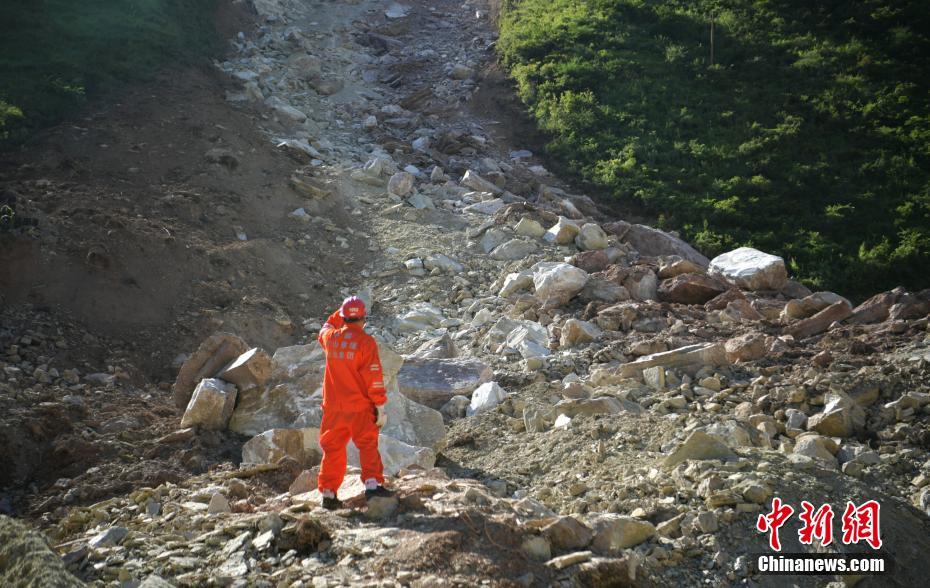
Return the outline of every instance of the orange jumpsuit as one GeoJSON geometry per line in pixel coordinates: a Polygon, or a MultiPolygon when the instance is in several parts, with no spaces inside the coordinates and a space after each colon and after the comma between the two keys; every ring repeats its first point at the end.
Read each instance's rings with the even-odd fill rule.
{"type": "Polygon", "coordinates": [[[383,467],[378,447],[379,429],[376,425],[376,407],[384,405],[387,399],[377,344],[358,324],[346,323],[336,310],[327,320],[319,334],[318,340],[326,355],[326,361],[323,388],[323,414],[320,436],[323,458],[318,483],[319,491],[329,490],[335,493],[342,484],[347,466],[346,445],[351,438],[360,452],[362,481],[373,479],[383,485],[383,467]]]}

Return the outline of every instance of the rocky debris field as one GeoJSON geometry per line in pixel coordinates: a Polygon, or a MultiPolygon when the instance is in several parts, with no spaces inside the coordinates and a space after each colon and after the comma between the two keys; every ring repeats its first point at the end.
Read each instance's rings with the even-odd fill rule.
{"type": "MultiPolygon", "coordinates": [[[[280,209],[277,221],[296,251],[309,253],[324,240],[353,259],[352,280],[332,276],[332,298],[311,304],[334,307],[344,293],[359,292],[371,310],[369,329],[379,342],[389,390],[388,421],[380,442],[396,498],[365,502],[353,470],[339,493],[349,508],[328,514],[315,491],[323,357],[314,340],[325,312],[295,322],[293,336],[271,338],[224,320],[177,358],[174,382],[152,387],[132,365],[132,349],[61,324],[14,324],[4,332],[0,391],[13,407],[5,446],[13,459],[29,450],[50,460],[42,476],[24,469],[8,481],[74,576],[93,585],[430,586],[784,585],[784,577],[759,575],[748,554],[769,552],[767,536],[755,528],[776,497],[800,510],[801,501],[832,505],[837,538],[845,505],[879,501],[883,549],[897,565],[893,576],[794,576],[793,585],[921,585],[930,543],[930,293],[892,289],[857,304],[833,292],[812,292],[790,278],[783,259],[745,247],[710,260],[674,235],[608,213],[555,178],[532,152],[501,139],[494,113],[471,108],[493,50],[492,14],[483,2],[312,2],[253,0],[258,23],[235,39],[232,54],[216,67],[232,80],[224,98],[239,112],[250,114],[269,143],[295,162],[285,179],[306,205],[280,209]],[[94,454],[81,462],[67,452],[94,454]]],[[[780,531],[784,552],[865,552],[866,545],[811,546],[799,543],[796,517],[780,531]]]]}

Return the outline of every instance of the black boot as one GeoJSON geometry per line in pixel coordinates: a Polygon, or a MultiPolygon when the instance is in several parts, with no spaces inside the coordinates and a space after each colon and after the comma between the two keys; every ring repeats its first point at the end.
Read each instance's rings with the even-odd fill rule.
{"type": "Polygon", "coordinates": [[[336,497],[328,497],[324,496],[322,502],[322,507],[327,510],[337,510],[342,508],[342,502],[336,497]]]}
{"type": "Polygon", "coordinates": [[[366,489],[365,494],[366,500],[375,497],[380,497],[389,498],[394,496],[394,492],[391,491],[380,485],[371,491],[366,489]]]}

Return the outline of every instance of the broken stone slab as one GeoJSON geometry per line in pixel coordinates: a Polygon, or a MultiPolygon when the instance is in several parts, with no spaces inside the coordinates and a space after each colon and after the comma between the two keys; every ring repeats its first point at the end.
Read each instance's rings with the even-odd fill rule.
{"type": "Polygon", "coordinates": [[[728,446],[712,436],[700,431],[695,431],[668,456],[662,462],[663,467],[672,468],[687,460],[731,460],[737,457],[728,446]]]}
{"type": "Polygon", "coordinates": [[[545,563],[546,565],[560,571],[573,565],[579,564],[590,561],[594,554],[590,551],[580,551],[553,558],[545,563]]]}
{"type": "Polygon", "coordinates": [[[489,254],[500,245],[511,239],[512,235],[504,230],[494,227],[487,229],[479,242],[484,253],[489,254]]]}
{"type": "Polygon", "coordinates": [[[608,232],[616,235],[621,242],[627,242],[642,255],[652,257],[676,255],[697,265],[704,268],[708,267],[710,260],[687,243],[675,236],[655,228],[637,224],[631,224],[624,221],[617,221],[602,227],[608,232]]]}
{"type": "Polygon", "coordinates": [[[633,517],[610,513],[605,513],[598,516],[590,523],[594,531],[592,546],[596,552],[607,554],[616,554],[625,549],[631,548],[656,536],[656,528],[652,523],[637,519],[633,517]]]}
{"type": "Polygon", "coordinates": [[[602,334],[601,329],[592,323],[573,318],[565,322],[561,329],[560,344],[560,348],[567,348],[588,343],[597,340],[602,334]]]}
{"type": "Polygon", "coordinates": [[[311,427],[300,429],[275,429],[267,431],[255,436],[244,444],[242,448],[242,464],[274,464],[284,457],[289,457],[295,460],[306,469],[319,464],[322,458],[322,450],[319,444],[319,428],[311,427]]]}
{"type": "Polygon", "coordinates": [[[240,391],[264,385],[272,375],[272,359],[265,351],[259,348],[252,348],[241,355],[219,373],[219,378],[236,385],[240,391]]]}
{"type": "Polygon", "coordinates": [[[473,392],[470,403],[466,411],[466,416],[473,416],[476,414],[490,410],[502,402],[507,396],[506,391],[496,382],[486,382],[480,386],[473,392]]]}
{"type": "Polygon", "coordinates": [[[195,352],[184,362],[172,387],[172,397],[177,407],[181,409],[186,407],[195,388],[203,379],[215,377],[221,370],[249,349],[248,343],[233,334],[225,333],[217,333],[204,340],[195,352]]]}
{"type": "Polygon", "coordinates": [[[411,173],[404,171],[393,174],[390,178],[387,185],[387,189],[389,193],[399,197],[405,197],[412,191],[415,179],[411,173]]]}
{"type": "Polygon", "coordinates": [[[656,366],[662,366],[666,368],[700,366],[710,365],[715,366],[720,366],[728,364],[724,347],[722,343],[700,343],[686,346],[669,351],[643,356],[635,361],[622,365],[618,369],[618,375],[623,378],[639,377],[644,369],[656,366]]]}
{"type": "Polygon", "coordinates": [[[202,380],[193,393],[179,425],[183,428],[197,426],[203,429],[216,430],[221,430],[226,428],[234,409],[237,394],[236,387],[221,380],[212,378],[202,380]]]}
{"type": "Polygon", "coordinates": [[[784,329],[784,334],[793,336],[797,340],[801,340],[825,331],[835,322],[841,321],[852,315],[852,310],[847,302],[844,300],[835,303],[814,315],[808,318],[792,324],[784,329]]]}
{"type": "Polygon", "coordinates": [[[719,281],[705,274],[691,273],[683,273],[662,281],[657,288],[657,296],[660,301],[683,304],[704,304],[726,291],[727,287],[719,281]]]}
{"type": "Polygon", "coordinates": [[[254,436],[271,429],[313,426],[318,426],[322,418],[322,373],[311,386],[306,376],[301,380],[301,384],[289,383],[253,388],[239,394],[239,400],[227,425],[230,430],[240,434],[254,436]]]}
{"type": "Polygon", "coordinates": [[[403,366],[396,376],[400,391],[408,398],[423,405],[437,410],[455,395],[471,396],[472,392],[480,385],[491,380],[493,372],[490,366],[477,359],[442,359],[407,357],[403,366]]]}
{"type": "Polygon", "coordinates": [[[589,278],[586,272],[569,264],[560,262],[542,262],[534,266],[533,279],[537,298],[547,305],[560,305],[566,303],[583,289],[589,278]]]}
{"type": "Polygon", "coordinates": [[[459,183],[478,192],[484,192],[496,195],[500,195],[503,191],[499,186],[481,177],[479,174],[472,170],[467,170],[459,183]]]}
{"type": "Polygon", "coordinates": [[[711,261],[708,271],[711,275],[719,275],[733,282],[741,288],[752,291],[767,290],[780,290],[787,281],[787,273],[783,258],[748,247],[741,247],[718,256],[711,261]]]}

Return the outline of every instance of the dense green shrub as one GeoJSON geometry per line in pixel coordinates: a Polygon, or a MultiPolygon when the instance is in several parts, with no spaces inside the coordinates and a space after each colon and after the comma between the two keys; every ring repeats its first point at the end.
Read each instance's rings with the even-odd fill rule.
{"type": "Polygon", "coordinates": [[[519,92],[542,128],[550,133],[549,152],[567,168],[619,198],[642,203],[668,226],[678,229],[711,256],[736,245],[749,245],[784,256],[795,273],[811,285],[862,295],[901,284],[914,288],[930,287],[930,66],[930,12],[920,0],[510,0],[501,19],[500,54],[517,82],[519,92]],[[711,64],[710,30],[714,25],[714,60],[711,64]]]}
{"type": "Polygon", "coordinates": [[[213,19],[216,0],[9,0],[4,3],[0,20],[0,147],[13,144],[27,137],[36,129],[56,122],[82,104],[89,94],[128,80],[139,79],[163,64],[180,60],[216,48],[213,19]]]}

